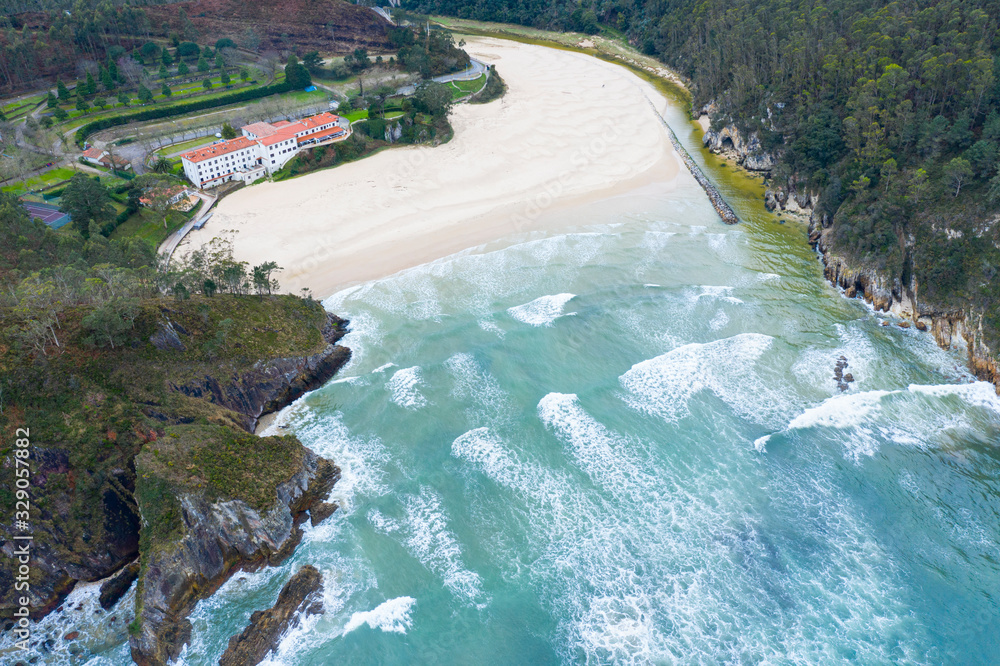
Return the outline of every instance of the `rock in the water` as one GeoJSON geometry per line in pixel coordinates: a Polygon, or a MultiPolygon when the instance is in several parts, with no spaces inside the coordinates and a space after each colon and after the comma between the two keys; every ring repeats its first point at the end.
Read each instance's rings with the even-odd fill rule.
{"type": "Polygon", "coordinates": [[[77,639],[79,637],[79,633],[78,631],[74,631],[65,635],[64,638],[65,640],[70,641],[77,639]]]}
{"type": "Polygon", "coordinates": [[[848,373],[843,376],[843,381],[846,383],[851,383],[855,381],[852,373],[848,373]]]}
{"type": "Polygon", "coordinates": [[[109,610],[129,589],[138,576],[140,566],[138,559],[124,568],[116,575],[103,583],[100,590],[99,602],[101,607],[105,610],[109,610]]]}
{"type": "Polygon", "coordinates": [[[310,510],[310,520],[312,526],[316,526],[335,512],[338,507],[337,504],[324,502],[316,502],[310,510]]]}
{"type": "Polygon", "coordinates": [[[231,638],[227,649],[219,661],[219,666],[253,666],[261,662],[277,645],[281,636],[290,628],[297,624],[299,612],[321,612],[321,608],[315,609],[322,592],[322,576],[312,565],[305,565],[282,588],[275,606],[268,610],[254,612],[251,616],[249,625],[238,635],[231,638]]]}

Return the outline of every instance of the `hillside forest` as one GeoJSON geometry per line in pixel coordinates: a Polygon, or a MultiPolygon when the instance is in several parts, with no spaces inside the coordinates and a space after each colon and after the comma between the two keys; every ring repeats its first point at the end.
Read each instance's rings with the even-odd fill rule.
{"type": "Polygon", "coordinates": [[[1000,1],[966,0],[889,2],[882,0],[615,0],[579,3],[562,0],[409,0],[404,5],[413,11],[624,37],[637,48],[664,61],[690,80],[695,112],[711,102],[713,128],[734,124],[747,134],[757,133],[763,148],[777,158],[770,184],[820,195],[818,213],[833,230],[831,248],[861,268],[874,268],[889,279],[918,285],[921,300],[943,308],[982,312],[994,350],[1000,328],[1000,301],[996,278],[1000,263],[1000,34],[1000,1]]]}

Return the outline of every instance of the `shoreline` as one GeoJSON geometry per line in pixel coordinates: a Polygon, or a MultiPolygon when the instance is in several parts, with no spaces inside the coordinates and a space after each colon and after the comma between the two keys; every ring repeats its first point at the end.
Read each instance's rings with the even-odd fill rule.
{"type": "Polygon", "coordinates": [[[470,55],[497,65],[509,88],[503,99],[482,105],[458,105],[450,115],[455,134],[450,142],[434,147],[416,146],[381,152],[365,159],[278,183],[265,183],[241,190],[219,202],[211,226],[193,231],[178,249],[180,255],[231,231],[235,258],[253,264],[274,260],[285,270],[278,274],[282,290],[297,293],[306,286],[322,299],[346,288],[520,233],[557,228],[552,221],[567,211],[653,184],[670,188],[684,169],[659,117],[671,102],[657,88],[623,66],[587,55],[493,38],[476,38],[467,44],[470,55]]]}

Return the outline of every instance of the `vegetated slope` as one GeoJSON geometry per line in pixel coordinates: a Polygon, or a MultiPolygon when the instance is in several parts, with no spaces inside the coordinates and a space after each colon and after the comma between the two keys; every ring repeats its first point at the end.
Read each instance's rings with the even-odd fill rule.
{"type": "Polygon", "coordinates": [[[282,50],[348,53],[359,47],[375,50],[390,48],[388,30],[391,26],[371,9],[339,0],[275,0],[271,2],[242,2],[238,0],[219,0],[158,4],[134,0],[126,0],[121,4],[92,1],[54,0],[42,9],[37,3],[12,2],[6,12],[0,14],[0,56],[0,91],[24,90],[52,84],[56,76],[65,80],[81,76],[82,71],[108,59],[116,60],[151,40],[164,40],[175,34],[182,40],[213,45],[219,38],[227,38],[250,50],[282,50]]]}
{"type": "Polygon", "coordinates": [[[247,2],[243,0],[198,0],[165,5],[146,7],[151,24],[159,28],[166,22],[170,32],[193,36],[187,25],[188,20],[198,36],[196,41],[213,43],[220,38],[231,38],[241,46],[257,50],[282,49],[305,51],[317,49],[326,52],[349,52],[356,48],[379,49],[390,48],[388,33],[389,24],[369,8],[338,0],[275,0],[268,2],[247,2]]]}
{"type": "Polygon", "coordinates": [[[774,157],[771,186],[819,200],[815,213],[823,228],[823,247],[902,297],[908,291],[931,310],[969,319],[993,351],[1000,349],[1000,293],[995,276],[1000,265],[1000,46],[999,0],[962,0],[898,2],[859,0],[711,0],[572,2],[565,0],[521,0],[511,3],[488,0],[410,0],[404,5],[416,11],[587,32],[611,28],[624,32],[632,44],[671,65],[691,80],[695,109],[711,102],[713,129],[734,125],[746,138],[756,135],[762,149],[774,157]]]}
{"type": "Polygon", "coordinates": [[[140,528],[148,536],[162,533],[168,524],[141,511],[135,495],[143,487],[136,468],[137,457],[148,444],[183,470],[203,470],[206,492],[259,505],[268,498],[278,501],[275,487],[262,477],[257,485],[225,474],[224,465],[194,460],[169,434],[175,426],[210,427],[235,441],[230,454],[248,462],[248,471],[260,468],[257,438],[250,436],[259,415],[273,411],[329,379],[349,357],[349,350],[334,343],[345,333],[344,324],[311,299],[272,295],[268,271],[257,270],[257,295],[251,295],[246,267],[228,259],[206,258],[213,277],[191,268],[169,275],[153,270],[154,249],[139,239],[109,240],[95,232],[86,241],[77,232],[55,232],[29,217],[16,198],[0,192],[0,406],[0,509],[13,517],[17,500],[31,502],[27,529],[8,521],[0,524],[0,539],[8,543],[16,533],[31,531],[33,559],[30,593],[15,590],[13,569],[0,569],[0,619],[10,618],[26,595],[35,615],[45,615],[79,581],[99,580],[127,564],[141,551],[140,528]],[[15,460],[27,456],[31,472],[27,500],[15,495],[15,460]],[[184,282],[200,285],[209,295],[189,297],[184,282]],[[160,285],[171,283],[178,298],[161,296],[160,285]]]}

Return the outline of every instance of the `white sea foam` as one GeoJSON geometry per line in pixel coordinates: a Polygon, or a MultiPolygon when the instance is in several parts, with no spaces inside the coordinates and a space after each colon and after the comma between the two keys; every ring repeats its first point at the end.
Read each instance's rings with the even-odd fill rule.
{"type": "Polygon", "coordinates": [[[476,324],[484,331],[496,334],[501,339],[505,337],[506,331],[499,326],[493,321],[489,319],[480,319],[476,324]]]}
{"type": "Polygon", "coordinates": [[[549,393],[540,400],[537,407],[540,421],[569,446],[570,452],[584,470],[596,484],[606,487],[613,493],[631,492],[637,483],[645,485],[644,475],[640,470],[641,465],[634,459],[625,440],[613,433],[584,410],[575,394],[549,393]]]}
{"type": "Polygon", "coordinates": [[[372,370],[372,374],[380,373],[392,367],[396,367],[396,363],[388,362],[379,367],[372,370]]]}
{"type": "Polygon", "coordinates": [[[378,629],[384,632],[390,632],[404,634],[412,626],[411,612],[416,600],[411,597],[404,596],[388,600],[370,611],[354,613],[346,625],[343,633],[348,633],[364,625],[368,625],[371,629],[378,629]]]}
{"type": "Polygon", "coordinates": [[[730,320],[729,317],[724,310],[718,310],[716,314],[709,323],[710,329],[714,331],[720,330],[728,324],[730,320]]]}
{"type": "Polygon", "coordinates": [[[555,320],[563,315],[563,310],[567,302],[576,296],[573,294],[563,293],[552,295],[543,296],[525,304],[509,308],[507,311],[510,316],[519,321],[534,326],[550,326],[555,320]]]}
{"type": "Polygon", "coordinates": [[[483,370],[471,354],[459,353],[447,359],[445,365],[455,381],[452,396],[467,405],[466,409],[471,421],[477,424],[497,424],[507,420],[513,409],[508,396],[493,376],[483,370]]]}
{"type": "Polygon", "coordinates": [[[710,391],[745,418],[763,424],[771,424],[787,410],[787,399],[777,390],[767,385],[755,367],[758,360],[771,346],[773,338],[762,334],[746,333],[708,343],[684,345],[658,357],[636,364],[618,379],[627,392],[625,402],[635,409],[658,416],[670,422],[675,422],[689,414],[688,404],[692,397],[704,390],[710,391]]]}
{"type": "Polygon", "coordinates": [[[979,381],[975,383],[951,385],[918,385],[912,384],[908,386],[908,392],[940,398],[948,396],[956,396],[971,405],[991,410],[995,412],[1000,412],[1000,396],[998,396],[994,385],[988,382],[979,381]]]}
{"type": "Polygon", "coordinates": [[[441,496],[434,490],[424,486],[418,495],[406,495],[399,498],[406,515],[405,521],[390,519],[376,511],[369,512],[369,522],[379,531],[401,541],[409,553],[428,570],[441,579],[443,585],[460,601],[483,609],[488,602],[488,596],[484,592],[480,575],[464,567],[462,548],[457,537],[448,527],[448,519],[441,496]]]}
{"type": "Polygon", "coordinates": [[[21,650],[15,646],[16,636],[10,632],[0,633],[0,663],[11,664],[32,662],[56,666],[67,666],[83,663],[85,658],[109,649],[128,640],[127,628],[134,616],[135,582],[116,605],[106,612],[99,605],[100,588],[104,580],[91,583],[78,583],[61,605],[62,612],[52,613],[37,621],[31,620],[30,627],[31,633],[28,650],[21,650]],[[62,638],[71,631],[79,632],[79,637],[71,642],[62,638]]]}
{"type": "Polygon", "coordinates": [[[420,368],[415,366],[396,371],[390,380],[386,384],[386,389],[391,392],[393,403],[410,410],[415,410],[427,405],[427,400],[418,388],[422,383],[420,368]]]}
{"type": "Polygon", "coordinates": [[[807,409],[788,424],[787,429],[801,429],[815,427],[847,428],[856,426],[862,423],[879,410],[881,399],[891,392],[878,390],[858,393],[850,393],[832,397],[825,400],[818,406],[807,409]]]}
{"type": "Polygon", "coordinates": [[[304,444],[321,456],[334,460],[341,470],[341,478],[334,486],[328,501],[334,502],[346,513],[351,513],[357,496],[379,496],[389,491],[385,484],[386,468],[390,458],[381,440],[374,436],[354,436],[344,423],[342,415],[338,413],[320,415],[311,409],[304,407],[297,412],[295,419],[295,433],[304,444]]]}
{"type": "Polygon", "coordinates": [[[766,446],[770,439],[771,435],[766,435],[758,438],[754,441],[754,447],[757,451],[762,453],[766,451],[766,446]]]}

